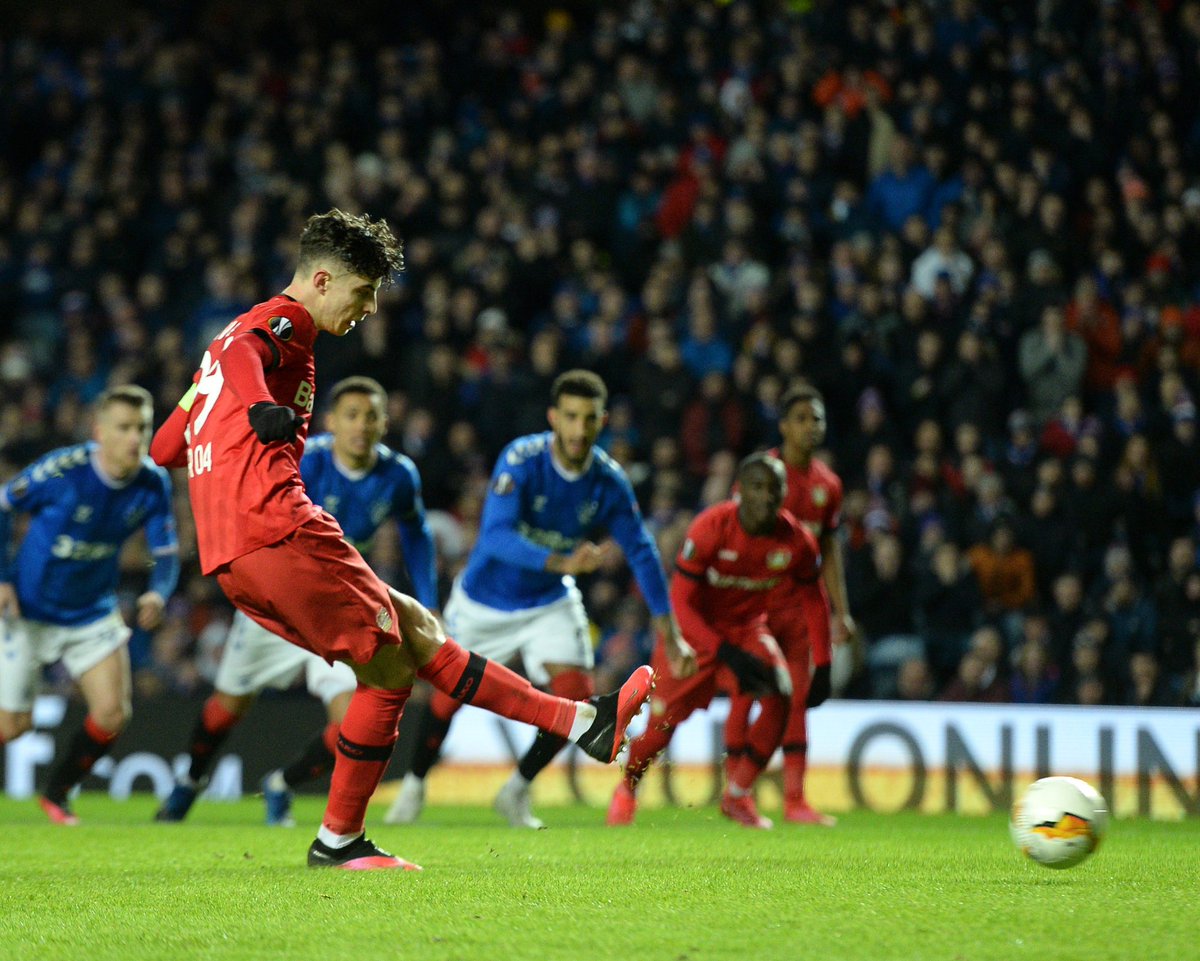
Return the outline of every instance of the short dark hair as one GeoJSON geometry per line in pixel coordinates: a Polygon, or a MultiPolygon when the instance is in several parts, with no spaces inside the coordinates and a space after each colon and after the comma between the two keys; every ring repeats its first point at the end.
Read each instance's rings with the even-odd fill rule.
{"type": "Polygon", "coordinates": [[[782,396],[779,403],[780,416],[786,415],[795,404],[806,402],[810,403],[817,402],[824,404],[824,397],[817,388],[806,382],[800,382],[787,389],[782,396]]]}
{"type": "Polygon", "coordinates": [[[299,240],[298,267],[313,266],[317,261],[329,259],[338,261],[354,274],[372,280],[381,279],[387,282],[392,273],[404,270],[403,245],[383,220],[372,221],[368,215],[355,216],[334,208],[325,213],[311,216],[308,220],[299,240]]]}
{"type": "Polygon", "coordinates": [[[371,377],[356,375],[339,380],[330,391],[330,406],[335,407],[342,396],[349,394],[365,394],[386,404],[387,398],[386,392],[380,383],[371,377]]]}
{"type": "Polygon", "coordinates": [[[127,384],[112,387],[104,391],[97,399],[95,403],[95,409],[97,413],[102,412],[114,403],[122,403],[135,408],[143,408],[153,412],[153,398],[149,391],[139,385],[131,384],[127,384]]]}
{"type": "Polygon", "coordinates": [[[774,455],[764,451],[760,451],[751,454],[741,460],[737,469],[736,476],[740,479],[750,470],[760,467],[770,471],[776,475],[786,488],[786,482],[787,476],[786,469],[782,461],[774,455]]]}
{"type": "Polygon", "coordinates": [[[560,396],[567,395],[600,400],[603,407],[607,402],[608,392],[604,381],[595,373],[582,369],[573,369],[560,374],[553,383],[551,391],[552,404],[557,405],[560,396]]]}

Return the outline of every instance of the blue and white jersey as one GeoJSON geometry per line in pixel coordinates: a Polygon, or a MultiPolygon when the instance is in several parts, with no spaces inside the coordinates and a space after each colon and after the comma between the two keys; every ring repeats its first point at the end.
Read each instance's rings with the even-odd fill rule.
{"type": "Polygon", "coordinates": [[[620,465],[597,447],[580,474],[570,474],[552,459],[552,431],[519,437],[506,447],[497,461],[483,510],[479,535],[463,575],[462,586],[468,598],[502,611],[523,610],[548,604],[563,597],[574,578],[544,570],[547,559],[553,553],[571,553],[580,543],[608,532],[622,548],[652,615],[669,613],[668,590],[658,551],[643,522],[633,491],[620,465]]]}
{"type": "Polygon", "coordinates": [[[119,482],[102,473],[97,460],[97,444],[91,442],[50,452],[0,488],[0,582],[14,583],[24,619],[65,626],[88,625],[117,608],[118,554],[125,540],[143,525],[154,560],[148,588],[166,598],[173,594],[179,575],[178,547],[171,505],[171,483],[167,472],[146,457],[133,477],[119,482]],[[15,565],[11,556],[11,530],[14,511],[31,515],[28,530],[16,553],[15,565]]]}
{"type": "Polygon", "coordinates": [[[337,519],[348,541],[362,553],[368,553],[376,533],[385,520],[393,517],[398,524],[405,561],[413,586],[414,596],[426,607],[437,609],[438,602],[433,539],[426,521],[418,470],[410,458],[381,444],[376,445],[376,462],[365,471],[353,471],[339,464],[333,455],[332,436],[327,433],[310,438],[300,465],[301,475],[310,499],[337,519]]]}

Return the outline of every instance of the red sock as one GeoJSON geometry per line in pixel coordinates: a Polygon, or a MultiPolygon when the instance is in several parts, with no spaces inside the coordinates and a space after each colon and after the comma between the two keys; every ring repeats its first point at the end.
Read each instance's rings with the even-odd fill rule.
{"type": "Polygon", "coordinates": [[[241,715],[230,712],[218,699],[216,694],[208,698],[204,704],[201,717],[204,728],[212,734],[225,734],[240,721],[241,715]]]}
{"type": "Polygon", "coordinates": [[[742,755],[736,763],[730,782],[743,790],[750,788],[766,766],[782,736],[789,702],[781,697],[768,697],[760,699],[760,713],[748,730],[746,746],[742,755]]]}
{"type": "Polygon", "coordinates": [[[429,704],[429,712],[440,721],[449,722],[461,707],[463,703],[436,689],[432,694],[429,704]]]}
{"type": "Polygon", "coordinates": [[[783,762],[783,779],[785,803],[803,803],[805,799],[806,755],[807,744],[791,745],[785,744],[783,762]]]}
{"type": "Polygon", "coordinates": [[[98,724],[89,713],[83,722],[83,726],[89,738],[99,747],[106,749],[116,740],[120,732],[109,731],[98,724]]]}
{"type": "Polygon", "coordinates": [[[802,699],[798,702],[794,699],[788,715],[783,735],[783,782],[785,803],[805,803],[805,791],[807,739],[806,710],[802,699]]]}
{"type": "Polygon", "coordinates": [[[323,826],[337,835],[353,835],[362,832],[367,805],[388,765],[397,736],[399,720],[412,688],[385,690],[368,687],[360,683],[352,697],[340,729],[328,803],[323,820],[323,826]]]}
{"type": "Polygon", "coordinates": [[[337,749],[337,745],[340,729],[340,723],[336,722],[331,722],[324,728],[322,736],[323,741],[330,754],[336,757],[337,749]]]}
{"type": "Polygon", "coordinates": [[[418,671],[418,676],[428,681],[438,690],[461,702],[484,708],[504,717],[533,725],[543,730],[565,737],[569,735],[576,711],[576,703],[537,691],[527,680],[498,664],[464,649],[448,637],[433,659],[418,671]]]}
{"type": "Polygon", "coordinates": [[[749,724],[749,716],[753,702],[753,697],[739,694],[731,694],[729,700],[730,706],[724,734],[726,755],[725,760],[726,783],[732,782],[735,770],[746,749],[746,741],[749,724]]]}

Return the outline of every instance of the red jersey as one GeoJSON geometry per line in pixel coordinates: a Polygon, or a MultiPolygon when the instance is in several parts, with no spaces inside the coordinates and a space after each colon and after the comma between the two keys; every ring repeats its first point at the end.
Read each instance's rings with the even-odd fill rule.
{"type": "Polygon", "coordinates": [[[840,478],[826,463],[811,457],[807,470],[783,461],[781,450],[776,448],[767,452],[784,462],[787,474],[787,492],[783,506],[819,539],[826,534],[836,531],[840,524],[840,514],[843,497],[843,487],[840,478]]]}
{"type": "Polygon", "coordinates": [[[798,584],[814,583],[819,573],[820,553],[814,536],[786,512],[781,510],[773,532],[763,535],[749,535],[739,523],[737,502],[726,501],[702,511],[689,526],[687,537],[677,559],[671,589],[673,606],[686,640],[704,650],[711,650],[731,633],[741,631],[766,612],[768,601],[777,591],[789,592],[798,584]]]}
{"type": "Polygon", "coordinates": [[[187,462],[191,505],[195,518],[201,567],[205,574],[249,552],[277,542],[320,513],[305,492],[299,469],[308,427],[307,418],[298,430],[296,443],[260,443],[249,423],[248,407],[267,400],[311,415],[315,390],[313,346],[317,332],[309,311],[288,296],[278,295],[238,317],[212,341],[195,376],[195,393],[187,410],[187,462]],[[242,398],[228,381],[244,384],[247,378],[238,366],[263,362],[267,394],[242,398]],[[232,356],[225,356],[233,345],[241,345],[232,356]]]}

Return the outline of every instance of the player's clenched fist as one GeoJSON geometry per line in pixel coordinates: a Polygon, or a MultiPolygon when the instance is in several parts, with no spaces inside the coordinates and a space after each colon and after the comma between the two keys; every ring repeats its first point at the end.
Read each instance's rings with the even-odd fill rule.
{"type": "Polygon", "coordinates": [[[303,418],[290,407],[278,405],[263,401],[250,406],[248,414],[250,424],[260,442],[265,444],[280,441],[295,442],[297,434],[297,430],[303,423],[303,418]]]}

